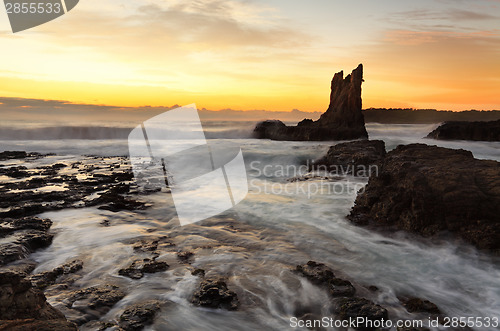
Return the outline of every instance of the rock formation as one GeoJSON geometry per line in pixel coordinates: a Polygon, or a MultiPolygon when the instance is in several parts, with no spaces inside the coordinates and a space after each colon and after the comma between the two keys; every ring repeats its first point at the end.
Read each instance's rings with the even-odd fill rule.
{"type": "Polygon", "coordinates": [[[427,138],[446,140],[461,140],[484,141],[500,141],[500,120],[495,121],[483,122],[476,122],[456,121],[446,122],[428,134],[427,138]]]}
{"type": "Polygon", "coordinates": [[[362,112],[361,85],[363,81],[363,67],[361,63],[352,73],[344,78],[343,71],[336,73],[332,79],[331,86],[330,104],[326,112],[316,122],[306,118],[295,126],[287,126],[280,121],[266,121],[258,123],[254,130],[254,137],[261,139],[284,140],[302,141],[300,140],[312,141],[365,139],[368,137],[362,112]]]}
{"type": "Polygon", "coordinates": [[[325,156],[315,161],[310,170],[322,170],[334,175],[341,175],[348,174],[356,176],[369,176],[371,172],[378,171],[378,167],[383,161],[386,154],[385,145],[384,141],[378,140],[369,141],[365,140],[361,141],[355,141],[337,144],[331,147],[325,156]]]}
{"type": "Polygon", "coordinates": [[[77,330],[76,326],[72,323],[67,321],[63,314],[46,302],[45,295],[40,291],[33,288],[31,283],[21,274],[8,271],[0,272],[0,329],[5,330],[77,330]]]}
{"type": "Polygon", "coordinates": [[[239,301],[235,292],[228,289],[226,282],[221,278],[216,279],[205,279],[201,282],[198,290],[194,292],[193,297],[191,301],[194,305],[199,306],[217,309],[237,310],[239,305],[239,301]]]}
{"type": "Polygon", "coordinates": [[[477,247],[498,253],[500,249],[500,179],[500,162],[475,159],[470,151],[449,149],[421,144],[401,145],[387,154],[379,170],[379,175],[372,174],[364,192],[359,194],[348,218],[356,224],[391,227],[427,236],[434,235],[442,231],[447,231],[455,234],[477,247]]]}

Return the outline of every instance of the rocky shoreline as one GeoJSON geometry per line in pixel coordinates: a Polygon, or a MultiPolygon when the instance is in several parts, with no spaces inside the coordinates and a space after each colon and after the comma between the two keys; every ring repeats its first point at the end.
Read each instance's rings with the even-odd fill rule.
{"type": "MultiPolygon", "coordinates": [[[[80,286],[79,281],[87,272],[85,261],[73,259],[48,271],[33,273],[37,264],[29,258],[31,253],[50,245],[54,237],[51,220],[33,216],[46,211],[93,206],[109,212],[141,210],[149,205],[139,199],[131,182],[130,168],[123,158],[103,158],[87,157],[80,161],[72,163],[48,156],[28,154],[0,153],[0,158],[14,163],[0,166],[5,176],[0,184],[0,195],[4,204],[1,210],[3,218],[0,227],[0,296],[6,304],[0,308],[0,328],[38,330],[103,330],[110,328],[121,330],[140,330],[154,321],[160,311],[167,316],[178,304],[165,299],[151,298],[128,304],[122,303],[128,294],[126,283],[103,282],[92,286],[80,286]],[[56,195],[48,194],[44,202],[44,187],[64,187],[56,195]],[[116,319],[103,318],[120,304],[119,312],[116,319]],[[46,166],[33,166],[32,161],[43,159],[46,166]],[[54,307],[46,301],[45,296],[53,297],[54,307]],[[38,196],[39,200],[31,201],[32,196],[38,196]]],[[[267,246],[260,241],[257,229],[230,219],[213,219],[204,222],[203,227],[210,240],[194,235],[198,231],[195,225],[186,233],[179,229],[170,232],[168,236],[131,240],[124,243],[133,250],[135,259],[118,267],[115,276],[137,283],[149,274],[162,273],[180,266],[197,278],[198,285],[191,294],[190,304],[210,309],[243,310],[258,303],[247,293],[235,290],[234,284],[241,281],[237,276],[221,272],[213,266],[201,269],[192,265],[193,261],[216,250],[223,250],[233,246],[236,251],[264,252],[267,246]],[[193,241],[187,240],[190,235],[196,237],[193,241]]],[[[371,212],[364,203],[374,195],[385,200],[381,191],[384,185],[419,185],[423,180],[411,176],[413,172],[420,173],[429,167],[420,157],[429,153],[442,161],[442,168],[453,173],[456,169],[450,168],[452,161],[468,169],[475,167],[473,184],[477,180],[493,190],[489,193],[481,192],[496,201],[496,185],[498,162],[474,160],[469,152],[442,149],[430,146],[402,146],[386,154],[383,141],[357,141],[337,145],[331,148],[325,157],[314,164],[369,165],[373,163],[380,167],[380,173],[371,177],[365,195],[359,195],[350,217],[359,224],[361,219],[371,221],[371,212]],[[391,180],[388,171],[397,177],[391,180]],[[483,173],[486,177],[476,177],[483,173]]],[[[288,277],[300,277],[329,296],[333,306],[331,314],[340,319],[362,316],[370,320],[394,318],[396,309],[404,309],[414,319],[444,316],[439,308],[424,298],[415,297],[405,292],[398,293],[399,302],[389,307],[378,303],[378,284],[359,284],[325,264],[305,259],[299,264],[288,261],[276,266],[288,277]]],[[[293,313],[306,322],[317,318],[316,308],[305,305],[293,313]]],[[[479,234],[490,235],[497,233],[486,227],[479,234]]],[[[288,241],[276,236],[276,243],[282,245],[288,241]]],[[[477,243],[491,243],[483,235],[477,243]]],[[[491,226],[485,219],[477,225],[491,226]]],[[[429,173],[439,179],[443,173],[429,173]]],[[[100,225],[104,227],[114,226],[108,222],[100,225]]],[[[390,192],[401,195],[401,189],[390,192]]],[[[448,187],[440,185],[443,190],[450,191],[448,187]]],[[[407,190],[415,193],[418,187],[407,190]]],[[[470,230],[456,233],[475,233],[470,230]]],[[[372,215],[381,215],[375,209],[372,215]]],[[[464,193],[470,192],[471,186],[464,193]]]]}
{"type": "Polygon", "coordinates": [[[482,141],[500,141],[500,120],[495,121],[488,121],[484,122],[478,121],[474,122],[458,121],[450,121],[444,123],[427,135],[426,138],[430,138],[442,140],[459,140],[482,141]]]}
{"type": "Polygon", "coordinates": [[[369,225],[373,228],[403,230],[429,237],[450,233],[479,248],[497,255],[500,251],[500,172],[500,162],[475,159],[471,152],[421,144],[400,145],[388,153],[381,164],[378,174],[372,174],[365,189],[356,199],[355,204],[348,217],[354,223],[360,225],[369,225]]]}

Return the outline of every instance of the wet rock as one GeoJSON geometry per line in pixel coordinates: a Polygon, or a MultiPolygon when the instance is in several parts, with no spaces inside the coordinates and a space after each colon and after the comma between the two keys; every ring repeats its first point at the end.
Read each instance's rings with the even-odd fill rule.
{"type": "Polygon", "coordinates": [[[95,286],[75,291],[65,294],[66,298],[61,302],[65,305],[66,309],[70,308],[73,313],[70,314],[73,315],[75,310],[80,312],[84,315],[69,318],[77,324],[81,325],[91,320],[99,318],[105,314],[119,301],[125,296],[125,293],[116,286],[110,285],[103,285],[101,286],[95,286]]]}
{"type": "Polygon", "coordinates": [[[317,285],[323,286],[328,288],[329,294],[333,297],[352,297],[355,293],[355,288],[349,281],[335,277],[333,271],[324,264],[313,261],[309,261],[306,265],[298,265],[295,270],[300,274],[305,277],[313,283],[317,285]]]}
{"type": "Polygon", "coordinates": [[[18,179],[23,178],[30,176],[30,174],[25,166],[12,166],[14,167],[0,168],[0,175],[3,175],[18,179]]]}
{"type": "Polygon", "coordinates": [[[205,271],[206,270],[202,269],[199,268],[194,270],[190,273],[194,276],[198,276],[199,275],[200,277],[204,277],[205,275],[205,271]]]}
{"type": "Polygon", "coordinates": [[[22,319],[20,320],[0,320],[0,330],[21,331],[55,331],[53,330],[62,331],[76,331],[78,330],[77,326],[73,323],[66,320],[61,319],[51,320],[45,320],[41,321],[36,319],[22,319]]]}
{"type": "Polygon", "coordinates": [[[437,306],[433,303],[427,300],[413,297],[414,298],[400,298],[400,300],[408,312],[413,313],[422,313],[437,314],[441,314],[441,312],[437,306]]]}
{"type": "Polygon", "coordinates": [[[155,316],[157,312],[161,309],[161,302],[154,300],[150,300],[145,302],[139,303],[127,308],[121,315],[119,319],[119,326],[127,331],[135,331],[142,330],[146,326],[152,324],[155,316]]]}
{"type": "Polygon", "coordinates": [[[21,329],[20,325],[25,325],[25,329],[38,330],[46,329],[46,325],[61,325],[75,331],[76,328],[67,322],[63,314],[47,303],[44,294],[40,291],[33,288],[29,280],[25,279],[23,275],[12,272],[0,272],[0,327],[5,327],[5,329],[21,329]],[[54,321],[54,323],[44,322],[49,320],[54,321]]]}
{"type": "Polygon", "coordinates": [[[56,281],[60,276],[69,274],[77,272],[83,268],[83,262],[80,260],[75,260],[57,267],[50,271],[44,272],[30,276],[29,279],[32,282],[33,286],[39,289],[43,289],[51,285],[56,283],[56,281]]]}
{"type": "Polygon", "coordinates": [[[372,175],[363,193],[359,194],[348,218],[353,222],[360,225],[370,224],[375,227],[392,228],[403,230],[427,236],[435,235],[442,231],[451,232],[479,248],[499,253],[500,249],[500,180],[500,162],[475,159],[470,151],[449,149],[421,144],[400,145],[387,154],[379,171],[379,176],[372,175]]]}
{"type": "Polygon", "coordinates": [[[104,220],[99,223],[99,224],[105,227],[109,227],[111,224],[109,220],[104,220]]]}
{"type": "MultiPolygon", "coordinates": [[[[130,194],[130,186],[129,181],[134,178],[132,172],[126,168],[121,172],[115,172],[109,173],[109,164],[104,171],[95,166],[70,168],[63,163],[54,163],[56,164],[38,167],[39,170],[27,170],[24,166],[6,167],[0,167],[0,174],[8,175],[21,178],[31,176],[23,181],[7,181],[0,182],[0,218],[4,217],[19,218],[42,213],[48,211],[70,208],[101,205],[101,208],[114,211],[125,210],[144,209],[147,205],[123,194],[130,194]],[[65,190],[32,190],[54,185],[65,188],[65,190]],[[96,199],[88,201],[87,196],[105,191],[96,199]],[[68,168],[63,175],[58,175],[59,169],[68,168]],[[77,172],[87,175],[82,178],[77,178],[77,172]],[[20,192],[11,192],[14,190],[20,190],[20,192]]],[[[109,158],[113,164],[116,160],[109,158]]]]}
{"type": "Polygon", "coordinates": [[[0,236],[20,230],[32,229],[35,230],[48,231],[52,225],[52,221],[49,219],[41,219],[37,217],[27,217],[19,219],[11,219],[7,218],[0,221],[0,236]]]}
{"type": "Polygon", "coordinates": [[[54,169],[61,169],[67,167],[67,165],[62,163],[58,163],[51,165],[51,168],[54,169]]]}
{"type": "Polygon", "coordinates": [[[12,243],[6,243],[4,244],[0,244],[0,266],[2,266],[8,263],[21,259],[26,255],[28,254],[23,246],[18,244],[12,243]]]}
{"type": "Polygon", "coordinates": [[[42,219],[35,217],[26,217],[28,218],[16,219],[3,219],[0,224],[0,237],[3,241],[0,245],[0,266],[16,260],[22,259],[28,254],[35,251],[37,249],[49,246],[52,243],[53,235],[47,232],[52,224],[52,222],[48,219],[42,219]]]}
{"type": "Polygon", "coordinates": [[[286,133],[289,129],[284,123],[278,120],[267,120],[262,122],[257,123],[256,127],[255,127],[253,132],[255,137],[259,139],[274,139],[270,136],[280,137],[282,134],[284,139],[286,137],[286,133]]]}
{"type": "Polygon", "coordinates": [[[362,112],[361,85],[363,81],[363,67],[361,63],[352,73],[344,78],[343,71],[336,73],[333,78],[331,84],[330,104],[326,112],[316,121],[306,119],[302,121],[296,126],[287,126],[283,123],[279,121],[267,121],[258,123],[254,130],[254,136],[259,139],[286,140],[305,140],[312,141],[365,139],[368,137],[362,112]]]}
{"type": "Polygon", "coordinates": [[[500,120],[495,121],[484,122],[480,121],[476,122],[458,121],[452,121],[444,123],[427,135],[427,138],[430,138],[444,140],[461,140],[484,141],[500,141],[500,120]]]}
{"type": "Polygon", "coordinates": [[[309,261],[304,265],[297,265],[296,270],[298,272],[315,284],[323,284],[328,283],[331,279],[336,278],[332,270],[324,264],[313,261],[309,261]]]}
{"type": "Polygon", "coordinates": [[[86,205],[89,206],[104,205],[97,208],[99,209],[108,210],[114,212],[125,210],[132,210],[143,209],[147,206],[142,202],[141,202],[125,197],[119,193],[115,190],[111,190],[104,193],[99,197],[87,203],[86,205]]]}
{"type": "Polygon", "coordinates": [[[24,151],[3,151],[5,152],[0,152],[0,161],[18,159],[23,159],[29,157],[38,157],[42,155],[38,153],[28,153],[24,151]]]}
{"type": "Polygon", "coordinates": [[[147,241],[142,240],[134,244],[133,248],[135,251],[146,252],[153,252],[157,250],[159,242],[159,240],[147,241]]]}
{"type": "Polygon", "coordinates": [[[177,255],[178,259],[183,262],[188,262],[191,257],[194,256],[194,253],[187,251],[185,252],[178,252],[177,255]]]}
{"type": "Polygon", "coordinates": [[[236,293],[228,289],[226,282],[222,279],[218,278],[219,279],[208,279],[201,282],[198,290],[194,292],[193,297],[191,302],[195,305],[205,307],[217,309],[220,308],[230,310],[237,310],[239,303],[236,293]]]}
{"type": "Polygon", "coordinates": [[[331,147],[325,156],[315,162],[310,166],[311,170],[316,170],[325,171],[332,175],[343,175],[368,176],[378,170],[378,166],[382,163],[386,153],[385,148],[385,143],[380,140],[375,140],[371,141],[356,141],[338,144],[331,147]]]}
{"type": "Polygon", "coordinates": [[[116,323],[92,320],[84,324],[79,326],[79,330],[82,331],[99,331],[112,330],[121,331],[121,330],[116,323]]]}
{"type": "Polygon", "coordinates": [[[138,260],[133,262],[129,267],[119,270],[119,275],[125,276],[134,279],[139,279],[143,277],[145,273],[154,273],[164,271],[168,269],[169,265],[165,262],[161,261],[157,261],[149,259],[145,259],[143,260],[138,260]]]}
{"type": "MultiPolygon", "coordinates": [[[[336,311],[337,313],[337,317],[342,320],[357,319],[355,318],[361,317],[367,320],[374,321],[388,320],[388,313],[386,309],[378,305],[367,299],[354,297],[355,298],[340,298],[337,302],[337,307],[336,311]]],[[[375,330],[375,328],[371,328],[368,326],[359,326],[357,330],[375,330]]]]}
{"type": "Polygon", "coordinates": [[[26,259],[18,262],[13,263],[3,266],[0,267],[0,272],[10,272],[18,274],[24,277],[28,276],[36,267],[37,263],[31,260],[26,259]]]}

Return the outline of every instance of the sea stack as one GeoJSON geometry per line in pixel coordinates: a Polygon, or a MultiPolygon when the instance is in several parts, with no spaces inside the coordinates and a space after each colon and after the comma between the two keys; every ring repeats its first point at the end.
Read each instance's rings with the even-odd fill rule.
{"type": "Polygon", "coordinates": [[[331,84],[330,104],[326,112],[316,121],[309,119],[305,119],[296,126],[287,126],[280,121],[266,121],[258,123],[254,130],[254,137],[261,139],[284,140],[302,141],[346,140],[361,139],[367,139],[368,137],[362,112],[361,85],[363,81],[363,65],[361,64],[344,78],[343,71],[336,73],[333,78],[331,84]]]}

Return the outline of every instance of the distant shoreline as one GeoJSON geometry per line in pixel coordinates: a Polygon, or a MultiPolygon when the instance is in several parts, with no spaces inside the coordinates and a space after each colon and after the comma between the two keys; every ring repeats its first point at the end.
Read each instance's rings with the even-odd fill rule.
{"type": "Polygon", "coordinates": [[[431,109],[416,109],[374,108],[364,109],[363,112],[366,123],[402,124],[426,124],[439,123],[447,121],[494,121],[500,119],[500,110],[482,111],[473,110],[454,112],[456,111],[446,111],[431,109]]]}

